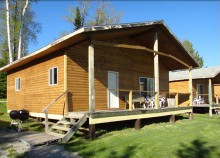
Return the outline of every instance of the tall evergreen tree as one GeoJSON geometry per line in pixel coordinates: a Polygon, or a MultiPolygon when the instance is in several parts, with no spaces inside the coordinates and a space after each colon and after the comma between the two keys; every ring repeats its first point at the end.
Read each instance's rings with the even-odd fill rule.
{"type": "Polygon", "coordinates": [[[83,26],[81,14],[78,6],[77,5],[76,10],[74,21],[75,30],[76,30],[82,27],[83,26]]]}
{"type": "MultiPolygon", "coordinates": [[[[78,6],[81,18],[81,27],[84,26],[104,25],[111,24],[115,24],[119,23],[120,19],[121,19],[122,13],[115,10],[113,6],[112,6],[110,2],[102,1],[98,1],[82,0],[78,0],[79,4],[79,6],[78,6]],[[91,14],[89,16],[89,13],[93,13],[91,14]],[[91,9],[92,7],[92,11],[91,9]]],[[[65,17],[66,21],[70,22],[71,23],[75,26],[75,22],[76,16],[78,13],[76,15],[77,10],[77,7],[75,10],[73,7],[69,9],[69,11],[70,15],[65,17]]]]}

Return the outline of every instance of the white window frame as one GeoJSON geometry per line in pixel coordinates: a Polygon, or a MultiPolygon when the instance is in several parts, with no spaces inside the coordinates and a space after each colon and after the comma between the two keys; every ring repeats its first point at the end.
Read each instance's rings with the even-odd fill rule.
{"type": "Polygon", "coordinates": [[[20,91],[21,90],[21,78],[20,77],[15,78],[15,91],[20,91]],[[18,84],[18,83],[20,83],[18,84]],[[19,82],[18,82],[19,81],[19,82]]]}
{"type": "Polygon", "coordinates": [[[49,86],[53,86],[58,85],[58,70],[58,66],[54,67],[53,67],[49,69],[48,75],[49,77],[48,76],[49,79],[48,84],[49,82],[49,86]],[[54,69],[57,69],[57,82],[55,85],[54,82],[54,78],[52,78],[52,83],[49,81],[51,81],[51,77],[55,77],[54,76],[54,69]],[[52,70],[52,76],[50,75],[50,71],[52,70]]]}
{"type": "MultiPolygon", "coordinates": [[[[149,82],[150,84],[149,80],[152,80],[153,82],[153,91],[147,93],[147,94],[152,93],[149,95],[154,95],[155,91],[155,83],[154,78],[146,77],[141,76],[140,78],[139,76],[139,84],[140,86],[141,78],[143,78],[147,79],[147,91],[150,91],[149,82]]],[[[140,94],[141,96],[141,91],[140,94]]]]}

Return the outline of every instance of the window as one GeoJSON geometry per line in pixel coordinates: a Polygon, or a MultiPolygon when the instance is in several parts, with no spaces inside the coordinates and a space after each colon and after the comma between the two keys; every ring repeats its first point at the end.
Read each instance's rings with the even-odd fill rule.
{"type": "Polygon", "coordinates": [[[197,92],[198,96],[202,96],[204,91],[203,92],[204,88],[203,90],[203,84],[197,84],[197,92]]]}
{"type": "Polygon", "coordinates": [[[49,85],[57,85],[58,81],[58,68],[56,67],[52,68],[49,70],[49,85]]]}
{"type": "Polygon", "coordinates": [[[16,91],[20,91],[21,87],[21,79],[20,78],[16,78],[15,81],[15,89],[16,91]]]}
{"type": "Polygon", "coordinates": [[[149,96],[149,97],[154,95],[154,80],[153,78],[141,77],[139,79],[140,90],[143,91],[150,91],[148,92],[141,92],[141,95],[146,96],[144,97],[148,96],[149,96]]]}

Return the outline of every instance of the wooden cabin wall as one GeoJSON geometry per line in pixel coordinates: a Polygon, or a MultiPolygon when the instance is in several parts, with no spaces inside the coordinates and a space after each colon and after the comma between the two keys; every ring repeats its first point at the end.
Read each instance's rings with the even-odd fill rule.
{"type": "MultiPolygon", "coordinates": [[[[179,106],[188,106],[189,104],[189,95],[187,94],[180,94],[183,93],[189,93],[189,81],[187,80],[183,81],[173,81],[169,83],[169,91],[172,92],[179,93],[179,98],[178,100],[179,106]]],[[[194,86],[193,89],[194,91],[194,86]]]]}
{"type": "Polygon", "coordinates": [[[214,94],[220,95],[220,85],[214,85],[214,94]]]}
{"type": "MultiPolygon", "coordinates": [[[[169,88],[170,92],[187,93],[189,93],[189,81],[187,80],[183,80],[181,81],[171,81],[169,84],[169,88]]],[[[193,98],[197,97],[197,86],[198,84],[202,84],[204,89],[204,93],[205,95],[203,96],[205,100],[206,103],[208,103],[208,79],[193,79],[193,98]]],[[[189,105],[188,95],[183,95],[179,94],[179,102],[180,106],[184,106],[189,105]]]]}
{"type": "Polygon", "coordinates": [[[208,98],[209,91],[208,93],[208,88],[209,82],[208,84],[208,79],[197,79],[193,80],[193,86],[194,88],[193,89],[194,97],[197,97],[198,92],[197,91],[197,86],[198,84],[202,84],[203,86],[204,96],[202,96],[204,99],[205,103],[208,103],[209,99],[208,100],[209,96],[208,98]]]}
{"type": "MultiPolygon", "coordinates": [[[[63,92],[64,88],[63,81],[64,83],[64,69],[63,65],[64,61],[63,52],[56,52],[49,55],[35,60],[21,67],[19,67],[13,70],[8,72],[7,81],[7,106],[8,110],[13,110],[26,109],[32,112],[38,113],[42,113],[42,111],[46,106],[63,92]],[[49,86],[49,69],[58,66],[58,85],[49,86]],[[21,77],[21,87],[20,91],[15,91],[15,78],[21,77]]],[[[49,114],[62,114],[63,111],[64,99],[61,98],[58,102],[51,106],[49,110],[49,114]]]]}
{"type": "MultiPolygon", "coordinates": [[[[107,89],[108,71],[114,71],[119,73],[119,89],[135,90],[139,90],[139,77],[147,77],[154,78],[154,74],[153,55],[149,53],[135,50],[114,48],[108,47],[95,46],[94,50],[95,58],[95,110],[108,110],[107,99],[107,89]]],[[[85,42],[66,50],[68,56],[67,63],[68,63],[67,70],[67,76],[68,89],[72,92],[69,98],[69,111],[88,111],[88,52],[88,43],[85,42]]],[[[163,65],[161,60],[160,63],[160,91],[168,91],[169,84],[168,81],[168,71],[163,65]]],[[[123,92],[119,91],[120,103],[120,110],[125,108],[124,96],[127,95],[128,97],[128,92],[123,92]]]]}

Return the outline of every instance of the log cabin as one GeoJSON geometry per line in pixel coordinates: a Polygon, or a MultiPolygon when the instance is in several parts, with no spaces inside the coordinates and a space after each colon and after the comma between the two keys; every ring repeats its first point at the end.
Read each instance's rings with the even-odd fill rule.
{"type": "MultiPolygon", "coordinates": [[[[193,102],[193,106],[205,107],[209,107],[214,105],[212,104],[219,104],[220,94],[220,66],[214,66],[216,67],[199,68],[193,69],[192,72],[192,86],[193,102]]],[[[169,79],[170,83],[169,84],[169,88],[170,92],[175,92],[180,91],[184,93],[189,91],[189,86],[188,88],[189,81],[188,72],[187,70],[183,70],[181,71],[174,71],[169,73],[169,79]]],[[[182,106],[189,105],[189,102],[184,102],[184,97],[182,96],[183,97],[179,97],[179,105],[182,106]]]]}
{"type": "MultiPolygon", "coordinates": [[[[63,37],[40,49],[0,69],[3,72],[7,72],[7,110],[25,109],[29,110],[31,116],[45,118],[45,120],[52,119],[61,120],[60,124],[64,123],[63,117],[70,118],[76,116],[80,117],[81,122],[77,124],[77,128],[86,121],[84,113],[89,120],[90,138],[94,137],[95,124],[118,121],[137,119],[137,125],[142,118],[157,117],[171,115],[188,112],[192,113],[192,107],[160,108],[159,98],[161,94],[169,93],[169,71],[188,68],[190,77],[191,76],[191,69],[198,66],[197,62],[192,58],[168,27],[163,20],[156,21],[132,23],[100,26],[84,27],[79,29],[68,35],[63,37]],[[142,95],[154,97],[154,108],[148,110],[148,108],[135,108],[134,96],[142,95]]],[[[63,138],[64,142],[69,139],[70,134],[64,138],[59,132],[55,134],[46,126],[46,131],[63,138]]],[[[191,88],[188,89],[189,99],[192,103],[191,88]]],[[[65,127],[54,127],[57,131],[61,130],[66,131],[65,127]]],[[[191,77],[189,81],[191,84],[191,77]]]]}

